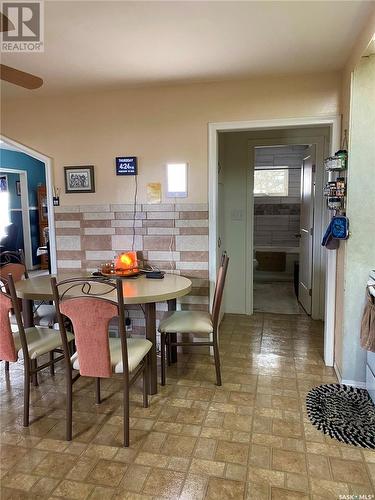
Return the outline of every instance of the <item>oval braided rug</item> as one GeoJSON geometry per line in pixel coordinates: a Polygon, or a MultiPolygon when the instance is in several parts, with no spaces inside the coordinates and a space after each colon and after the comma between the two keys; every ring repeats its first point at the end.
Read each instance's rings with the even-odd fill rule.
{"type": "Polygon", "coordinates": [[[312,424],[325,434],[342,442],[365,448],[375,449],[375,407],[368,393],[365,389],[359,389],[349,386],[337,384],[327,384],[318,386],[310,390],[306,399],[307,414],[312,424]]]}

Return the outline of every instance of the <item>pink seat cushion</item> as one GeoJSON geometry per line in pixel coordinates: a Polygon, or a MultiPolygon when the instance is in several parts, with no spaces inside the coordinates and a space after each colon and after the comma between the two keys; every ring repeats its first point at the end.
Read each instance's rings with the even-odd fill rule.
{"type": "Polygon", "coordinates": [[[13,280],[16,282],[20,280],[24,277],[25,269],[24,265],[23,264],[13,263],[8,263],[10,264],[6,264],[0,268],[0,279],[2,278],[6,280],[8,279],[8,274],[12,274],[13,280]]]}
{"type": "Polygon", "coordinates": [[[60,303],[60,311],[71,320],[73,326],[77,351],[79,359],[79,368],[81,375],[93,377],[110,377],[112,373],[108,335],[108,328],[110,320],[115,316],[118,316],[117,306],[110,302],[101,299],[90,297],[67,299],[60,303]]]}
{"type": "Polygon", "coordinates": [[[12,307],[11,299],[4,294],[0,292],[0,359],[6,361],[17,361],[17,354],[16,350],[12,331],[10,323],[9,312],[12,307]]]}

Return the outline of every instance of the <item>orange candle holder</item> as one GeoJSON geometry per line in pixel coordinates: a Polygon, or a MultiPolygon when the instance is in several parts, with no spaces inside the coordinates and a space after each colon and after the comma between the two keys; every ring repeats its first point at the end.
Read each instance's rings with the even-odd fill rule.
{"type": "Polygon", "coordinates": [[[127,251],[129,252],[124,252],[118,255],[115,260],[115,273],[119,275],[125,276],[132,275],[139,273],[139,270],[136,251],[127,251]]]}

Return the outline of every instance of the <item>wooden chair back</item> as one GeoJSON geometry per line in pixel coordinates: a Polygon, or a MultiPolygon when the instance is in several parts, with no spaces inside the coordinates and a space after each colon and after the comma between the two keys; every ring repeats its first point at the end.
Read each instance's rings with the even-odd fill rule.
{"type": "Polygon", "coordinates": [[[219,268],[215,289],[214,295],[214,299],[212,313],[212,318],[214,329],[214,333],[216,332],[219,321],[220,311],[224,289],[227,272],[229,260],[229,258],[225,252],[222,258],[222,262],[219,268]]]}

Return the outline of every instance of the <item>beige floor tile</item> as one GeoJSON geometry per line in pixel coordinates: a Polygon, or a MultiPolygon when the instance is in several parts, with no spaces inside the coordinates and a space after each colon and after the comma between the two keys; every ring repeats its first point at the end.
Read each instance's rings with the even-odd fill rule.
{"type": "Polygon", "coordinates": [[[97,484],[105,486],[115,486],[115,487],[119,485],[127,469],[127,465],[121,462],[117,462],[108,460],[100,459],[92,471],[87,475],[87,481],[97,484]]]}
{"type": "Polygon", "coordinates": [[[188,474],[185,481],[181,494],[179,498],[181,500],[200,500],[204,498],[207,486],[208,480],[207,476],[204,476],[196,474],[188,474]]]}
{"type": "Polygon", "coordinates": [[[225,479],[213,478],[209,478],[207,493],[205,498],[208,500],[216,500],[219,498],[224,500],[229,499],[239,499],[243,497],[245,490],[245,482],[234,481],[225,479]]]}
{"type": "Polygon", "coordinates": [[[120,488],[122,488],[128,491],[141,492],[144,484],[152,468],[140,465],[130,465],[126,471],[123,479],[120,484],[120,488]]]}
{"type": "Polygon", "coordinates": [[[46,476],[54,478],[61,478],[65,476],[75,464],[77,462],[77,458],[74,456],[63,454],[49,453],[33,470],[34,474],[42,476],[46,476]]]}
{"type": "Polygon", "coordinates": [[[183,473],[158,469],[152,469],[152,470],[145,483],[143,490],[144,493],[155,496],[177,497],[181,491],[184,482],[185,476],[183,473]]]}
{"type": "Polygon", "coordinates": [[[332,469],[333,479],[336,481],[340,481],[349,483],[364,484],[369,484],[369,479],[365,465],[363,463],[352,461],[334,458],[330,458],[331,467],[332,469]]]}
{"type": "Polygon", "coordinates": [[[83,377],[75,383],[73,418],[73,442],[65,442],[65,407],[63,367],[57,366],[55,378],[46,370],[40,373],[38,388],[32,388],[31,425],[26,430],[22,425],[22,398],[23,376],[22,367],[17,363],[12,364],[9,378],[11,386],[4,380],[4,371],[0,370],[0,409],[3,413],[0,437],[0,469],[2,499],[61,498],[160,500],[167,498],[182,499],[227,498],[253,500],[301,499],[322,500],[336,499],[341,495],[375,495],[375,452],[343,444],[324,435],[309,422],[304,399],[311,388],[321,383],[336,383],[333,370],[324,367],[322,324],[302,315],[295,316],[257,313],[251,317],[239,315],[227,315],[221,327],[221,356],[223,385],[216,388],[213,361],[206,348],[178,355],[178,362],[168,368],[167,384],[151,397],[149,409],[142,408],[141,382],[132,388],[130,394],[130,448],[123,448],[122,384],[120,376],[102,381],[103,403],[95,406],[94,380],[83,377]]]}
{"type": "Polygon", "coordinates": [[[95,486],[92,492],[89,497],[90,500],[110,500],[115,497],[113,496],[116,494],[116,490],[113,488],[104,487],[100,486],[95,486]]]}
{"type": "Polygon", "coordinates": [[[306,494],[301,492],[289,490],[290,489],[276,488],[272,488],[271,491],[271,499],[274,500],[309,500],[309,495],[306,494]]]}
{"type": "Polygon", "coordinates": [[[3,476],[1,483],[3,487],[22,490],[25,491],[29,491],[32,487],[39,479],[39,477],[34,475],[28,474],[21,472],[9,472],[4,478],[3,476]]]}
{"type": "Polygon", "coordinates": [[[191,455],[193,451],[196,442],[196,438],[174,435],[168,435],[161,449],[161,453],[166,455],[186,457],[191,455]]]}
{"type": "Polygon", "coordinates": [[[320,496],[327,499],[336,499],[341,495],[349,495],[349,487],[346,483],[340,482],[331,481],[319,479],[311,478],[311,492],[316,495],[320,496]]]}
{"type": "Polygon", "coordinates": [[[73,499],[78,500],[83,500],[87,499],[94,488],[94,486],[89,484],[76,481],[64,480],[59,483],[59,484],[55,490],[53,491],[53,495],[65,498],[73,499]]]}
{"type": "Polygon", "coordinates": [[[307,460],[308,472],[311,477],[323,479],[330,480],[332,479],[330,471],[330,467],[328,458],[326,456],[314,454],[307,454],[307,460]]]}
{"type": "Polygon", "coordinates": [[[234,442],[223,441],[219,441],[217,447],[215,455],[215,460],[220,461],[231,462],[229,463],[245,464],[247,463],[248,453],[248,445],[234,442]]]}
{"type": "Polygon", "coordinates": [[[280,449],[273,449],[272,454],[272,468],[276,470],[282,470],[288,472],[296,473],[305,474],[307,473],[306,466],[305,454],[297,452],[284,450],[280,449]]]}
{"type": "Polygon", "coordinates": [[[206,460],[193,458],[191,464],[190,469],[190,473],[201,474],[212,476],[217,476],[221,477],[224,475],[225,463],[211,460],[206,460]]]}
{"type": "Polygon", "coordinates": [[[269,468],[270,466],[271,448],[267,446],[252,444],[250,452],[249,460],[249,464],[256,467],[269,468]]]}
{"type": "Polygon", "coordinates": [[[215,452],[217,445],[217,440],[210,438],[206,438],[202,437],[197,440],[196,446],[194,452],[194,457],[198,458],[207,459],[213,459],[215,454],[215,452]]]}
{"type": "Polygon", "coordinates": [[[261,484],[249,482],[247,484],[247,488],[245,496],[246,500],[267,500],[270,498],[271,490],[268,484],[261,484]]]}

